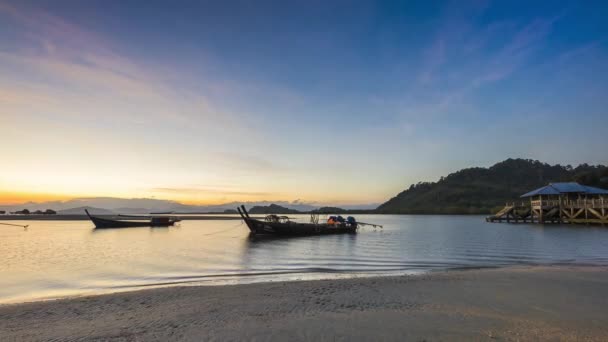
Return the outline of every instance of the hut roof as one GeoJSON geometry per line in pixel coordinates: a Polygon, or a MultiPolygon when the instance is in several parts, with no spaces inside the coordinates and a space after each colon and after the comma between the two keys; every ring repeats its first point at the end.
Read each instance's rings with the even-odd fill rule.
{"type": "Polygon", "coordinates": [[[606,190],[601,188],[586,186],[584,187],[587,188],[588,194],[608,194],[608,190],[606,190]]]}
{"type": "Polygon", "coordinates": [[[582,185],[578,183],[574,182],[569,182],[565,183],[551,183],[548,185],[529,192],[520,197],[529,197],[543,195],[555,195],[571,193],[586,194],[608,194],[608,190],[603,189],[599,188],[582,185]]]}

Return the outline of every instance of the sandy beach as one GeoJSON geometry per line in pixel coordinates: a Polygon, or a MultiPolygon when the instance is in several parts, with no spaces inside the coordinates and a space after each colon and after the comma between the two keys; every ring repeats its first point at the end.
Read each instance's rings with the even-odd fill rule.
{"type": "Polygon", "coordinates": [[[290,340],[342,341],[359,340],[406,340],[417,341],[464,340],[551,340],[608,341],[608,267],[553,266],[549,267],[524,267],[443,272],[417,276],[387,277],[310,281],[265,283],[225,286],[199,286],[152,289],[132,292],[0,306],[0,334],[2,341],[89,340],[134,341],[269,340],[281,341],[290,340]]]}

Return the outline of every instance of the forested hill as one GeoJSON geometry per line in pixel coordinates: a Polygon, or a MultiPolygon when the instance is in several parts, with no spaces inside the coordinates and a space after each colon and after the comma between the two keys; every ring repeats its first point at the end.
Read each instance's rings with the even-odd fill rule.
{"type": "Polygon", "coordinates": [[[381,213],[442,214],[484,214],[489,213],[504,205],[505,201],[519,200],[519,196],[529,191],[553,182],[575,181],[582,184],[604,188],[608,188],[608,167],[601,165],[594,166],[585,164],[574,167],[570,166],[552,165],[533,160],[515,159],[507,159],[488,168],[475,167],[461,170],[442,178],[437,182],[422,182],[415,184],[380,206],[376,209],[381,213]]]}

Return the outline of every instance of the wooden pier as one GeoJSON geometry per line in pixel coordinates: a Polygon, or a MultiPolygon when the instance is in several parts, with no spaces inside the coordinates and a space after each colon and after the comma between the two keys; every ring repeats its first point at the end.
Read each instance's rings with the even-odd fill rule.
{"type": "Polygon", "coordinates": [[[494,215],[487,217],[486,222],[531,223],[541,223],[598,224],[604,225],[608,223],[608,196],[605,195],[608,191],[602,189],[583,186],[573,183],[560,183],[549,185],[553,188],[552,192],[543,188],[531,192],[521,197],[530,197],[530,202],[512,203],[507,203],[504,208],[494,215]],[[572,184],[587,190],[559,192],[559,188],[576,189],[572,184]],[[562,184],[570,185],[569,187],[557,186],[562,184]]]}

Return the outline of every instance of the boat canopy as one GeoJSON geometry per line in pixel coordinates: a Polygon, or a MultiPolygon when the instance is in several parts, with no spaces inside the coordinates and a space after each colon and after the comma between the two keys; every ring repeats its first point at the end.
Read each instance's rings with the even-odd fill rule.
{"type": "Polygon", "coordinates": [[[521,198],[529,197],[545,195],[556,195],[573,193],[598,195],[603,194],[608,194],[608,190],[603,189],[589,186],[582,185],[578,183],[574,182],[565,182],[563,183],[551,183],[548,185],[534,190],[520,196],[521,198]]]}

